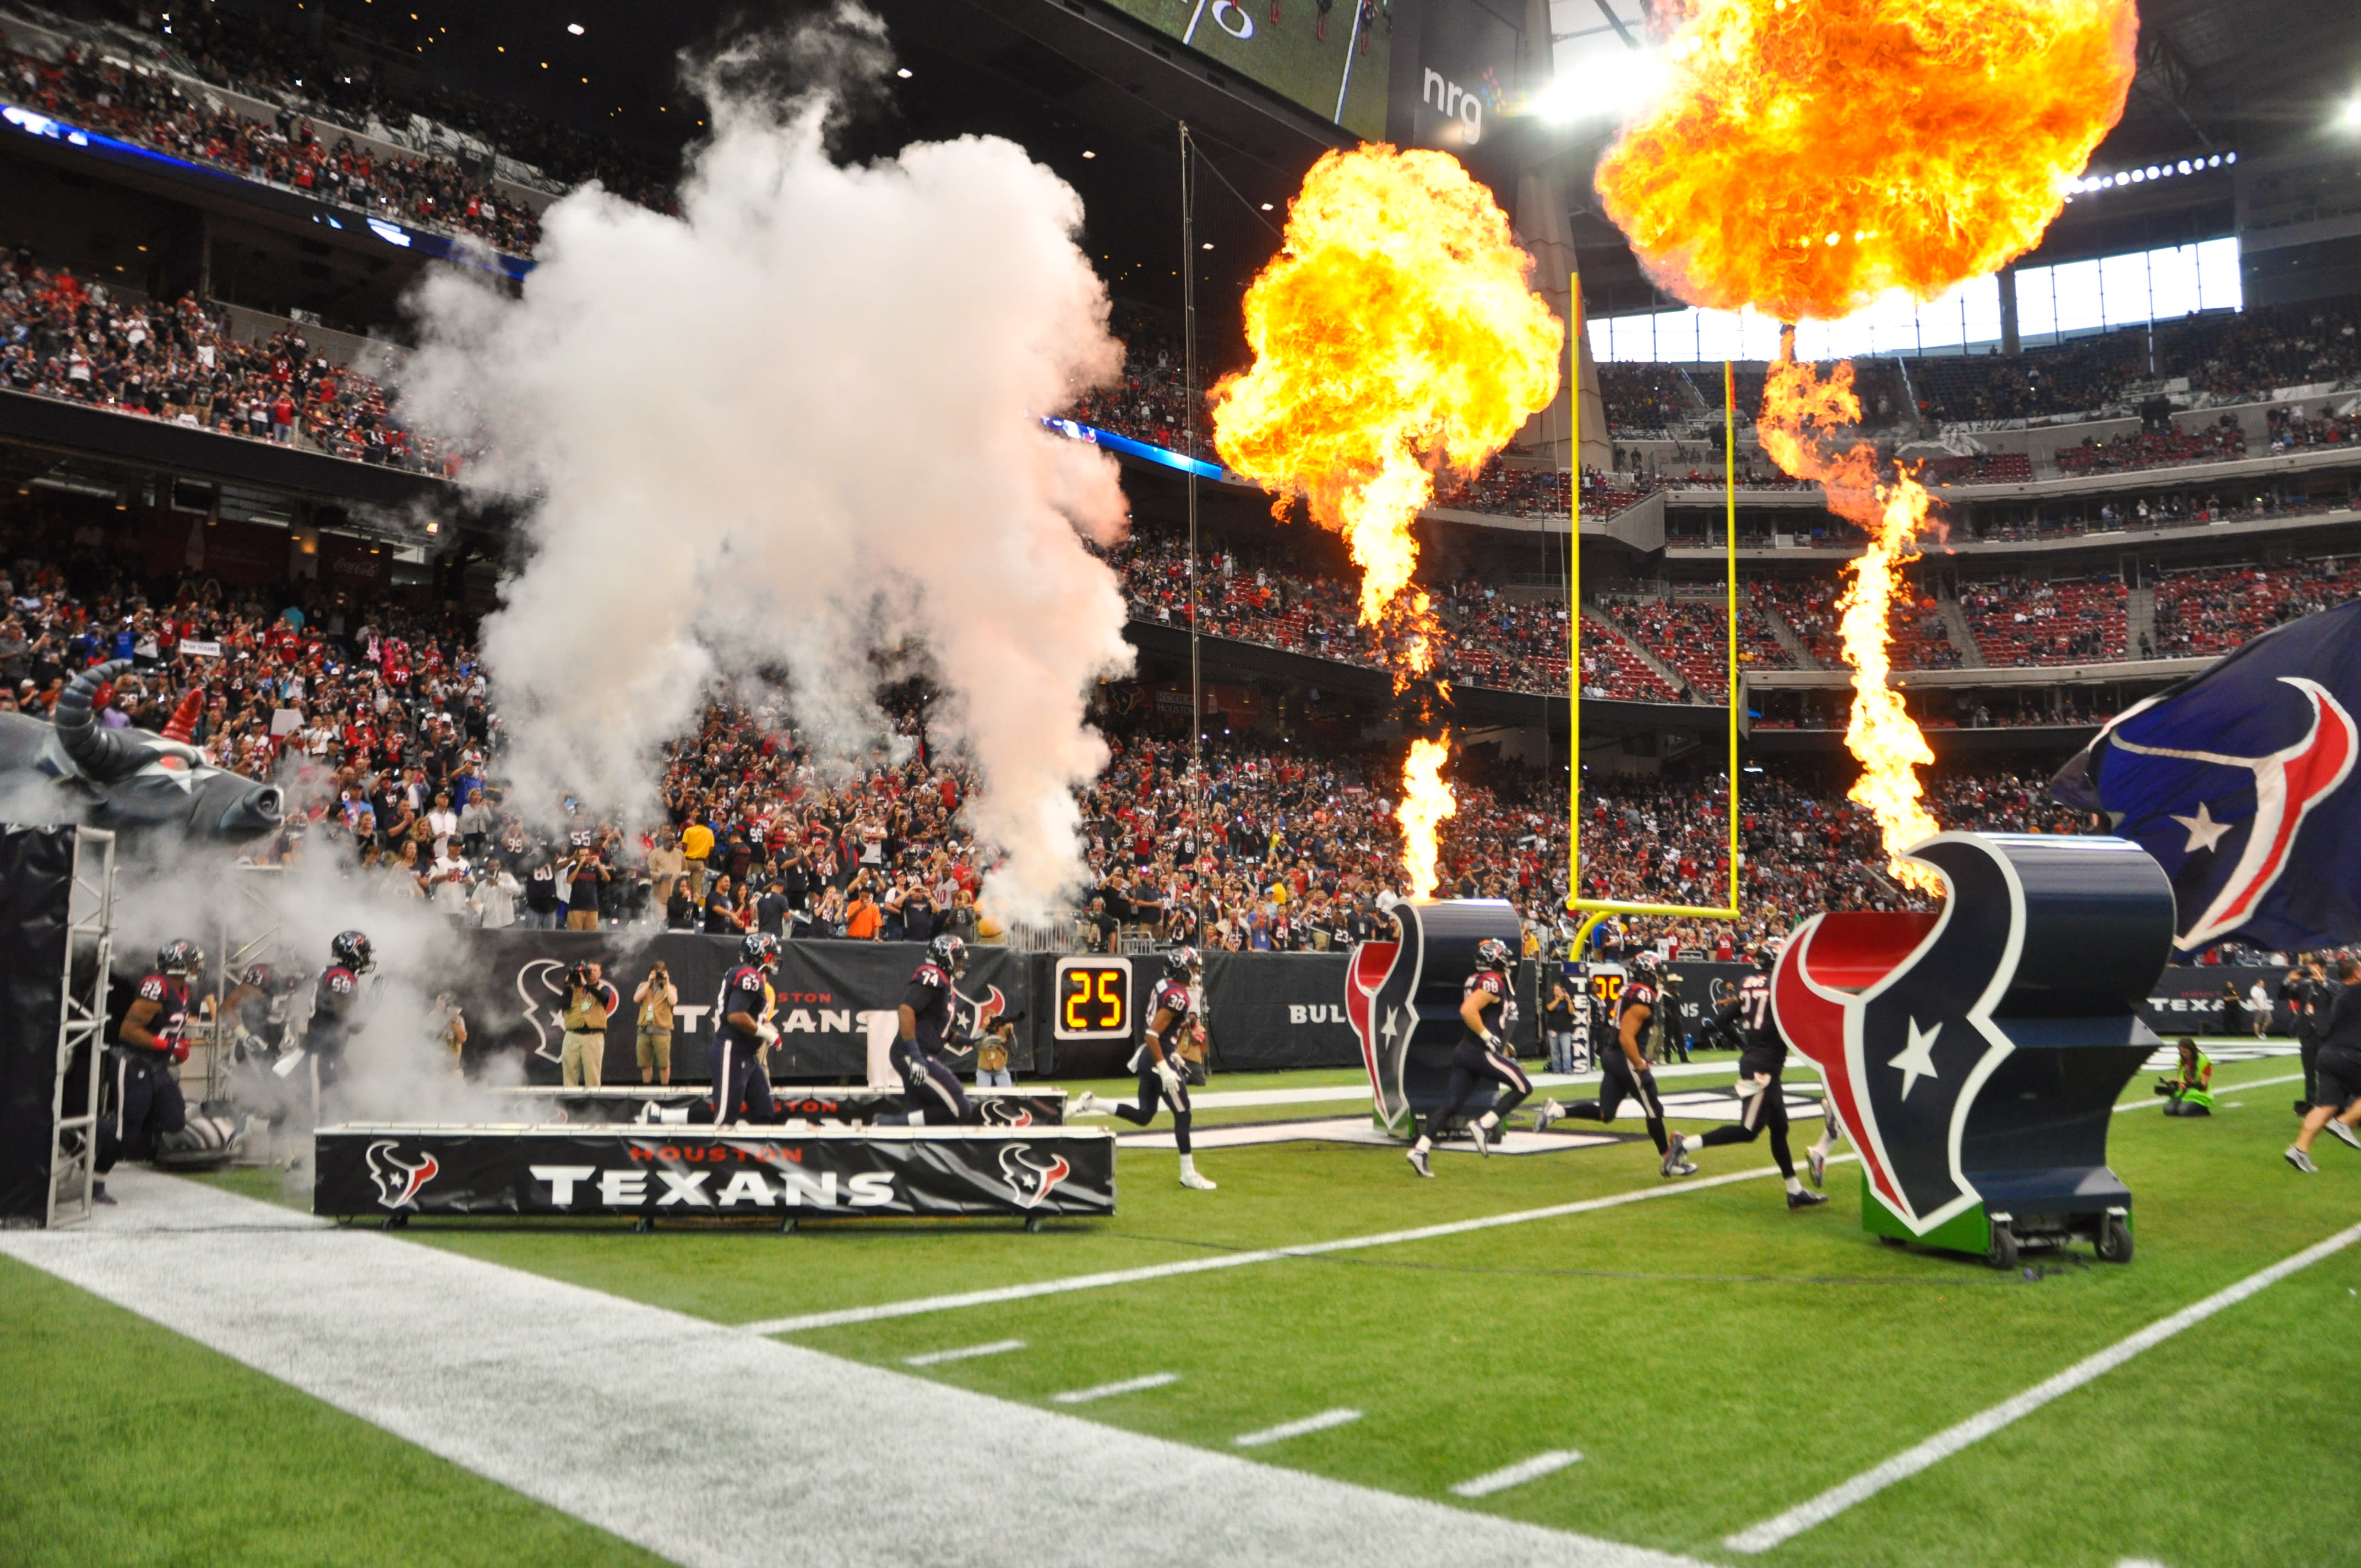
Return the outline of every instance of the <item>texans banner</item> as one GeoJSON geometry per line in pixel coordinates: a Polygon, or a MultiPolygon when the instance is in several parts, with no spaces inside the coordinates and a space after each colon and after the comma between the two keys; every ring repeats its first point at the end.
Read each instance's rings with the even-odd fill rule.
{"type": "Polygon", "coordinates": [[[1784,948],[1773,978],[1773,1020],[1790,1046],[1821,1069],[1828,1100],[1857,1144],[1873,1200],[1920,1238],[1978,1205],[2013,1214],[2086,1214],[2129,1206],[2129,1192],[2105,1166],[2106,1139],[2117,1095],[2159,1043],[2138,1015],[2169,957],[2174,904],[2158,864],[2127,839],[1954,832],[1926,840],[1909,857],[1939,873],[1947,894],[1939,913],[1828,913],[1807,919],[1784,948]]]}
{"type": "Polygon", "coordinates": [[[1104,1215],[1115,1210],[1115,1138],[1103,1129],[829,1128],[791,1135],[761,1135],[696,1129],[486,1128],[356,1124],[323,1128],[317,1133],[313,1211],[319,1215],[630,1215],[657,1218],[729,1218],[1104,1215]]]}
{"type": "MultiPolygon", "coordinates": [[[[1499,899],[1398,902],[1390,910],[1400,940],[1360,944],[1353,951],[1344,987],[1345,1012],[1362,1048],[1364,1066],[1370,1078],[1377,1125],[1408,1136],[1416,1119],[1439,1108],[1446,1099],[1454,1049],[1466,1031],[1459,1014],[1466,981],[1474,971],[1476,947],[1487,938],[1499,938],[1516,951],[1523,935],[1521,922],[1511,905],[1499,899]]],[[[1488,1082],[1466,1103],[1471,1117],[1489,1108],[1495,1091],[1488,1082]]],[[[1529,1027],[1517,1018],[1505,1021],[1512,1032],[1529,1027]]]]}
{"type": "Polygon", "coordinates": [[[2105,813],[2118,834],[2140,843],[2165,869],[2179,905],[2174,948],[2189,954],[2231,938],[2290,952],[2361,939],[2361,785],[2354,776],[2361,744],[2361,600],[2279,626],[2239,649],[2206,673],[2132,707],[2114,720],[2051,783],[2052,795],[2066,805],[2105,813]]]}

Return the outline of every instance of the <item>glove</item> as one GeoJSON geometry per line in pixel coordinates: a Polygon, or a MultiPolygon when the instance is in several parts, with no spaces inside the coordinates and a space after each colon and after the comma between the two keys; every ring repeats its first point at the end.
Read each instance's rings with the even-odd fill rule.
{"type": "Polygon", "coordinates": [[[1507,1045],[1499,1034],[1487,1031],[1484,1036],[1484,1041],[1487,1048],[1499,1054],[1507,1055],[1507,1045]]]}
{"type": "Polygon", "coordinates": [[[1166,1091],[1176,1097],[1183,1092],[1185,1081],[1174,1062],[1168,1058],[1156,1062],[1154,1071],[1162,1083],[1166,1091]]]}
{"type": "Polygon", "coordinates": [[[191,1053],[191,1045],[184,1037],[176,1037],[170,1042],[170,1060],[175,1064],[185,1063],[191,1053]]]}

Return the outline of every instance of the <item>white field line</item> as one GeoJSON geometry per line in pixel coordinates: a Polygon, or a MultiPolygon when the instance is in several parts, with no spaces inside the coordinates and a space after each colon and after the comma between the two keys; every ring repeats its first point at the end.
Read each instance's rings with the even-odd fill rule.
{"type": "MultiPolygon", "coordinates": [[[[2217,1086],[2213,1092],[2223,1093],[2301,1081],[2304,1075],[2297,1073],[2217,1086]]],[[[2147,1100],[2120,1102],[2113,1108],[2114,1114],[2161,1105],[2164,1102],[2164,1096],[2154,1096],[2147,1100]]]]}
{"type": "Polygon", "coordinates": [[[1494,1568],[1707,1568],[1694,1561],[1257,1463],[1225,1445],[1198,1448],[1090,1421],[1049,1404],[994,1398],[897,1368],[874,1367],[364,1229],[340,1226],[127,1165],[109,1179],[121,1205],[66,1231],[0,1232],[0,1255],[26,1262],[498,1484],[609,1531],[681,1568],[734,1568],[793,1562],[879,1568],[1425,1568],[1463,1559],[1494,1568]],[[661,1368],[656,1376],[598,1377],[587,1370],[612,1365],[661,1368]],[[943,1453],[990,1454],[990,1464],[942,1465],[943,1453]]]}
{"type": "MultiPolygon", "coordinates": [[[[1194,1110],[1206,1110],[1356,1102],[1368,1102],[1373,1093],[1366,1083],[1356,1084],[1258,1090],[1213,1091],[1191,1094],[1194,1110]]],[[[1654,1070],[1658,1080],[1703,1076],[1718,1073],[1735,1074],[1735,1062],[1675,1064],[1659,1065],[1654,1070]]],[[[1600,1074],[1595,1071],[1583,1074],[1534,1073],[1529,1076],[1536,1088],[1595,1087],[1600,1080],[1600,1074]]],[[[1817,1075],[1817,1069],[1806,1061],[1791,1061],[1790,1070],[1817,1075]]]]}
{"type": "Polygon", "coordinates": [[[1357,1409],[1339,1408],[1235,1437],[1231,1441],[1237,1447],[1258,1447],[1356,1422],[1361,1419],[1363,1413],[1357,1409]]]}
{"type": "Polygon", "coordinates": [[[1093,1402],[1104,1398],[1152,1389],[1179,1382],[1180,1374],[1167,1372],[1148,1375],[1080,1389],[1062,1392],[1050,1396],[1052,1403],[1070,1406],[1093,1402]]]}
{"type": "Polygon", "coordinates": [[[1730,1551],[1752,1554],[1770,1550],[1978,1442],[2172,1337],[2285,1277],[2361,1241],[2361,1225],[2355,1225],[2167,1317],[2005,1401],[1957,1424],[1794,1508],[1727,1538],[1723,1543],[1730,1551]]]}
{"type": "Polygon", "coordinates": [[[1470,1499],[1480,1498],[1540,1478],[1579,1462],[1583,1455],[1577,1451],[1549,1451],[1503,1468],[1453,1486],[1449,1489],[1455,1496],[1470,1499]]]}
{"type": "Polygon", "coordinates": [[[1011,1339],[968,1346],[943,1350],[904,1357],[905,1365],[916,1367],[925,1367],[1019,1351],[1026,1348],[1027,1342],[1019,1339],[1011,1339]]]}
{"type": "MultiPolygon", "coordinates": [[[[1253,1250],[1016,1285],[761,1321],[740,1325],[742,1332],[767,1337],[1137,1283],[1279,1261],[1434,1239],[1580,1214],[1776,1175],[1776,1167],[1764,1168],[1640,1189],[1600,1198],[1403,1230],[1283,1247],[1253,1250]]],[[[1833,1157],[1829,1165],[1850,1162],[1857,1156],[1833,1157]]]]}

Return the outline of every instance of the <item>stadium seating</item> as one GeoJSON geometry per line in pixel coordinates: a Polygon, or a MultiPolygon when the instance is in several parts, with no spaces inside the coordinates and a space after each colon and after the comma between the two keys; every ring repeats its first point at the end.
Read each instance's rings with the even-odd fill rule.
{"type": "Polygon", "coordinates": [[[2361,590],[2361,561],[2330,558],[2268,569],[2248,566],[2197,569],[2166,573],[2155,586],[2154,652],[2161,658],[2226,652],[2282,621],[2345,601],[2361,590]]]}
{"type": "Polygon", "coordinates": [[[2036,585],[2009,579],[1962,586],[1960,602],[1987,663],[1995,665],[2031,665],[2111,661],[2125,657],[2125,589],[2118,579],[2092,581],[2063,580],[2036,585]]]}

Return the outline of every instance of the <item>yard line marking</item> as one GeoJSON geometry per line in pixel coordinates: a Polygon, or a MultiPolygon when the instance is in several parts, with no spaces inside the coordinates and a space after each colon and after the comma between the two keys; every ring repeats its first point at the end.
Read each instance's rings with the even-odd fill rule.
{"type": "MultiPolygon", "coordinates": [[[[2216,1092],[2241,1091],[2302,1080],[2304,1075],[2297,1073],[2222,1086],[2216,1092]]],[[[2164,1102],[2164,1097],[2158,1096],[2147,1100],[2121,1102],[2113,1107],[2114,1114],[2158,1105],[2164,1102]]]]}
{"type": "Polygon", "coordinates": [[[2356,1224],[2169,1316],[2007,1400],[1964,1420],[1792,1509],[1725,1539],[1725,1547],[1750,1555],[1767,1551],[1846,1510],[1895,1483],[1912,1476],[2225,1309],[2242,1301],[2279,1280],[2361,1241],[2361,1224],[2356,1224]]]}
{"type": "Polygon", "coordinates": [[[1577,1451],[1549,1451],[1503,1468],[1453,1486],[1449,1489],[1453,1495],[1468,1499],[1479,1498],[1535,1480],[1577,1463],[1584,1457],[1577,1451]]]}
{"type": "MultiPolygon", "coordinates": [[[[1433,1239],[1585,1213],[1776,1175],[1776,1167],[1768,1167],[1629,1190],[1606,1197],[1387,1233],[1216,1255],[1024,1284],[755,1321],[741,1325],[741,1332],[763,1336],[796,1333],[978,1306],[994,1305],[1051,1295],[1131,1284],[1278,1261],[1433,1239]]],[[[1830,1166],[1853,1161],[1857,1155],[1832,1157],[1830,1166]]]]}
{"type": "Polygon", "coordinates": [[[1050,1396],[1051,1402],[1062,1405],[1076,1405],[1169,1385],[1180,1381],[1180,1374],[1168,1372],[1148,1375],[1086,1388],[1058,1393],[1050,1396]]]}
{"type": "Polygon", "coordinates": [[[903,1359],[906,1365],[916,1367],[929,1366],[1026,1349],[1027,1342],[1020,1339],[1006,1340],[906,1356],[903,1359]]]}
{"type": "Polygon", "coordinates": [[[1233,1438],[1234,1445],[1241,1447],[1257,1447],[1355,1422],[1361,1419],[1362,1412],[1357,1409],[1339,1408],[1233,1438]]]}

